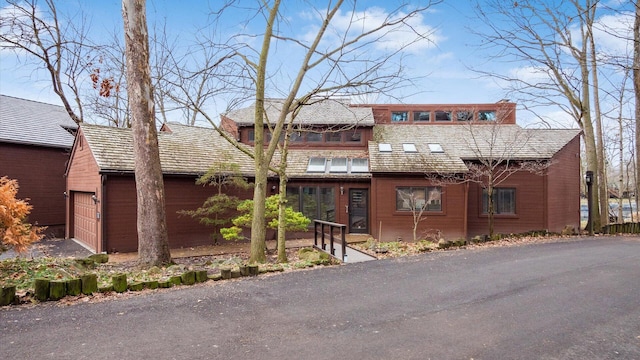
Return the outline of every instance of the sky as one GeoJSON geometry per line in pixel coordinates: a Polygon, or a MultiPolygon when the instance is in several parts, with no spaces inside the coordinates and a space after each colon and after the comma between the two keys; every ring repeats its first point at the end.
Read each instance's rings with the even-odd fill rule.
{"type": "MultiPolygon", "coordinates": [[[[413,80],[413,85],[398,89],[392,94],[396,99],[380,98],[364,102],[392,102],[438,104],[457,104],[494,103],[506,97],[506,91],[499,81],[478,75],[472,68],[493,71],[506,66],[504,70],[528,76],[527,69],[517,64],[497,64],[486,61],[486,54],[476,46],[481,41],[471,33],[470,29],[482,26],[474,15],[473,1],[455,0],[445,0],[411,21],[411,26],[431,33],[429,39],[404,51],[406,76],[413,80]]],[[[180,44],[189,42],[194,39],[194,34],[211,32],[210,9],[220,5],[220,0],[200,1],[147,0],[147,10],[149,26],[166,22],[168,33],[180,44]]],[[[0,51],[0,94],[57,104],[62,104],[52,90],[47,75],[11,53],[0,51]]],[[[96,41],[102,41],[122,31],[121,2],[117,0],[55,0],[59,13],[77,20],[81,11],[87,18],[91,31],[90,36],[96,41]]],[[[240,0],[239,7],[225,12],[220,25],[215,30],[219,38],[228,38],[240,33],[261,31],[262,22],[248,16],[252,13],[241,6],[253,6],[254,1],[240,0]]],[[[286,17],[283,27],[303,39],[307,39],[313,35],[316,28],[313,14],[305,1],[284,1],[282,14],[286,17]]],[[[272,52],[274,81],[276,86],[286,88],[291,81],[291,73],[287,71],[291,64],[287,61],[297,55],[286,45],[280,45],[272,52]]],[[[368,20],[384,16],[400,1],[390,0],[365,0],[358,2],[358,11],[366,11],[368,20]]],[[[370,52],[389,50],[402,41],[401,36],[377,44],[370,52]]],[[[556,109],[549,109],[556,112],[558,127],[575,127],[575,125],[556,109]]],[[[338,14],[335,25],[339,30],[350,16],[346,10],[338,14]]],[[[224,111],[224,102],[209,105],[212,113],[224,111]]],[[[245,38],[246,43],[259,44],[259,38],[245,38]]],[[[530,121],[523,113],[519,112],[519,123],[530,121]]],[[[0,0],[0,11],[5,11],[8,3],[4,0],[0,0]]],[[[272,91],[271,96],[278,95],[272,91]]],[[[615,22],[615,17],[609,21],[615,22]]]]}

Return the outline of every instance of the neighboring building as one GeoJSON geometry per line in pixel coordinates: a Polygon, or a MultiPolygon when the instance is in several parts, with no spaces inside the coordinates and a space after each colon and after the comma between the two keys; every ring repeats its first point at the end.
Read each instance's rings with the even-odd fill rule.
{"type": "Polygon", "coordinates": [[[77,126],[63,107],[4,95],[0,95],[0,175],[18,180],[19,187],[18,198],[27,198],[33,207],[28,222],[42,226],[47,226],[45,233],[48,237],[64,237],[65,215],[65,182],[64,173],[77,126]]]}
{"type": "MultiPolygon", "coordinates": [[[[467,174],[469,164],[478,160],[472,145],[492,138],[496,149],[508,150],[514,161],[551,161],[552,165],[540,176],[526,172],[514,174],[501,184],[497,190],[498,212],[495,217],[495,232],[522,232],[533,230],[561,231],[567,226],[579,229],[579,130],[539,130],[523,129],[516,124],[515,103],[452,105],[350,105],[342,101],[326,100],[301,108],[294,122],[296,130],[292,135],[287,167],[289,204],[311,218],[347,224],[347,232],[354,234],[369,234],[383,241],[412,239],[413,218],[412,201],[425,208],[426,219],[419,223],[418,236],[436,235],[451,239],[487,233],[486,196],[478,184],[458,181],[441,181],[467,174]]],[[[133,176],[133,158],[130,130],[82,124],[72,151],[72,159],[67,169],[68,216],[67,236],[79,239],[98,252],[133,251],[137,250],[135,186],[133,176]]],[[[195,179],[216,162],[233,161],[240,165],[241,172],[251,180],[254,167],[253,160],[224,139],[215,130],[169,124],[158,133],[167,202],[167,216],[170,246],[177,247],[210,244],[212,230],[187,217],[177,216],[177,210],[198,208],[211,193],[213,189],[195,185],[195,179]]],[[[250,151],[254,141],[253,106],[221,116],[221,126],[250,151]]],[[[269,120],[277,116],[282,101],[271,99],[265,105],[269,120]]],[[[272,173],[268,186],[271,195],[277,193],[278,179],[272,173]]],[[[238,196],[249,198],[253,192],[248,191],[238,196]]],[[[278,164],[280,154],[275,154],[273,166],[278,164]]],[[[297,233],[289,237],[313,236],[297,233]]]]}

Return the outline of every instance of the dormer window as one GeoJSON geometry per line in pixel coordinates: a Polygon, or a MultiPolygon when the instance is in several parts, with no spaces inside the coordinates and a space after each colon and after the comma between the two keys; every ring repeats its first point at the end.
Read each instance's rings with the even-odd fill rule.
{"type": "Polygon", "coordinates": [[[325,172],[326,164],[326,158],[322,157],[313,157],[309,159],[309,163],[307,168],[307,172],[325,172]]]}

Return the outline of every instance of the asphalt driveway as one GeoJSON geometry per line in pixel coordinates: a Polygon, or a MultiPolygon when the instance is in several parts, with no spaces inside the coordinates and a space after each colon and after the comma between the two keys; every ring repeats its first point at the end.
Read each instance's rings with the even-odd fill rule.
{"type": "Polygon", "coordinates": [[[160,291],[147,295],[99,303],[61,307],[53,303],[38,306],[0,309],[0,354],[8,359],[322,359],[640,359],[640,237],[600,237],[594,239],[513,247],[440,252],[402,259],[376,261],[225,282],[211,282],[187,288],[160,291]]]}

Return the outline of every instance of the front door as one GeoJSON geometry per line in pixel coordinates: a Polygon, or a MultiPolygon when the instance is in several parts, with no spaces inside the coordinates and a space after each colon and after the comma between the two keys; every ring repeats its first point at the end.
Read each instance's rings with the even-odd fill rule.
{"type": "Polygon", "coordinates": [[[368,189],[349,189],[349,207],[348,211],[349,215],[349,226],[348,233],[369,233],[368,224],[368,189]]]}

